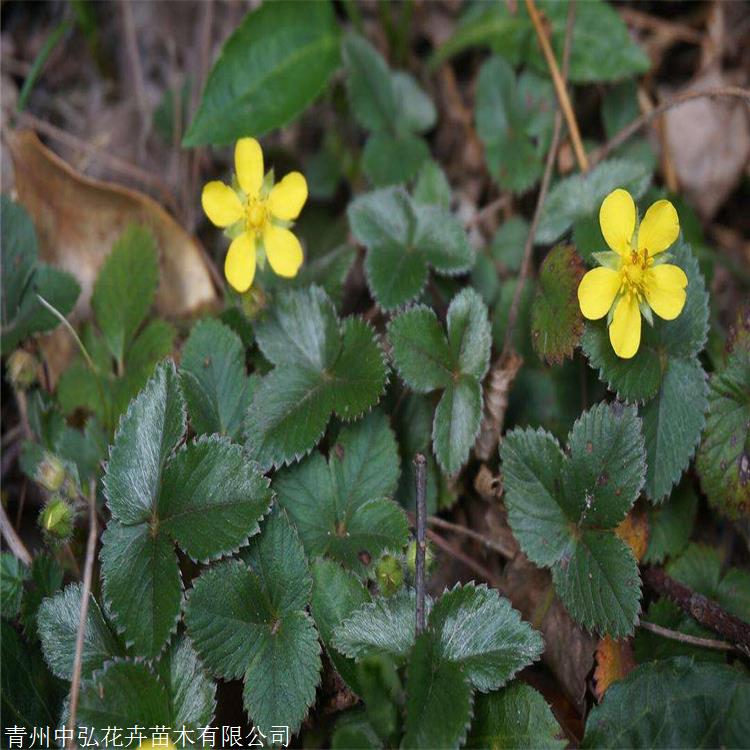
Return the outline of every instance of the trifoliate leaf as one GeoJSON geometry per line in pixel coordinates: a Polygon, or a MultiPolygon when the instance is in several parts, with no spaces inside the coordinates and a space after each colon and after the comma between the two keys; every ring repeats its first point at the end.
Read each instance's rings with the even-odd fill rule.
{"type": "Polygon", "coordinates": [[[368,138],[362,156],[362,165],[365,173],[375,187],[383,187],[397,183],[402,183],[414,177],[430,155],[429,148],[423,139],[415,135],[409,134],[394,136],[387,132],[377,132],[368,138]]]}
{"type": "MultiPolygon", "coordinates": [[[[37,626],[43,652],[51,671],[59,678],[70,681],[72,678],[75,660],[77,633],[80,617],[82,598],[82,586],[78,584],[71,584],[62,591],[42,602],[37,615],[37,626]]],[[[84,638],[81,665],[81,674],[84,679],[103,666],[106,661],[124,655],[124,649],[106,621],[94,597],[90,595],[84,638]]]]}
{"type": "Polygon", "coordinates": [[[681,477],[698,445],[705,421],[704,417],[707,407],[707,386],[705,373],[697,359],[670,359],[665,366],[659,390],[655,398],[638,408],[642,420],[647,454],[646,493],[652,502],[660,503],[681,477]]]}
{"type": "Polygon", "coordinates": [[[402,549],[408,538],[408,524],[402,510],[391,500],[399,477],[399,459],[395,439],[384,415],[376,411],[361,421],[342,430],[331,449],[328,462],[317,452],[299,464],[279,472],[274,481],[274,486],[280,506],[284,507],[296,526],[306,550],[310,556],[327,555],[359,573],[364,573],[367,561],[378,558],[385,549],[402,549]]]}
{"type": "Polygon", "coordinates": [[[350,204],[347,212],[352,231],[359,242],[367,247],[366,268],[369,288],[382,308],[393,309],[415,298],[426,283],[428,265],[441,274],[454,275],[469,270],[474,263],[474,253],[462,225],[445,209],[437,205],[428,205],[415,201],[401,188],[391,187],[361,195],[350,204]]]}
{"type": "Polygon", "coordinates": [[[264,377],[254,394],[245,423],[246,445],[252,456],[264,466],[279,466],[297,459],[311,450],[321,437],[333,411],[344,420],[356,419],[377,403],[385,386],[386,368],[372,328],[362,320],[348,319],[339,324],[332,302],[319,287],[282,293],[267,316],[256,325],[256,336],[262,352],[276,367],[264,377]]]}
{"type": "Polygon", "coordinates": [[[705,431],[696,463],[702,487],[712,507],[731,518],[737,518],[750,511],[750,352],[739,347],[730,355],[726,368],[711,375],[708,397],[708,411],[705,431]]]}
{"type": "Polygon", "coordinates": [[[239,435],[248,401],[249,387],[244,361],[244,350],[241,340],[231,329],[214,319],[205,319],[195,325],[182,351],[180,370],[180,379],[192,425],[196,432],[224,434],[233,439],[239,435]]]}
{"type": "Polygon", "coordinates": [[[486,61],[480,70],[477,88],[476,113],[477,131],[485,146],[485,153],[489,171],[501,187],[516,192],[522,192],[532,186],[542,174],[542,160],[551,138],[554,115],[554,97],[551,82],[527,71],[517,78],[510,64],[503,57],[495,56],[486,61]]]}
{"type": "Polygon", "coordinates": [[[248,13],[226,42],[209,75],[198,110],[183,140],[183,146],[226,145],[243,136],[258,137],[293,120],[316,99],[339,64],[340,56],[340,35],[332,5],[328,2],[319,2],[309,7],[302,15],[294,5],[285,3],[264,5],[248,13]]]}
{"type": "Polygon", "coordinates": [[[103,536],[101,554],[104,595],[127,642],[132,643],[135,654],[156,657],[178,621],[182,587],[174,542],[195,559],[204,560],[233,551],[258,530],[257,522],[267,510],[271,497],[267,484],[246,460],[241,447],[217,436],[200,438],[174,453],[177,443],[183,438],[186,425],[184,406],[174,364],[167,362],[160,367],[122,419],[114,441],[104,482],[108,506],[113,515],[103,536]]]}
{"type": "Polygon", "coordinates": [[[641,489],[645,473],[644,446],[635,407],[601,403],[582,415],[571,430],[567,455],[561,451],[555,439],[548,433],[517,428],[506,435],[500,450],[505,487],[505,499],[510,525],[525,554],[538,565],[552,568],[555,588],[571,615],[589,629],[619,637],[631,633],[639,610],[640,582],[637,565],[629,548],[612,531],[632,506],[641,489]]]}
{"type": "Polygon", "coordinates": [[[663,562],[667,557],[672,557],[678,554],[685,548],[692,533],[698,506],[698,498],[691,485],[685,482],[672,492],[671,496],[660,505],[648,507],[648,518],[649,532],[648,547],[642,562],[654,564],[663,562]]]}
{"type": "Polygon", "coordinates": [[[548,750],[560,750],[567,745],[563,731],[543,696],[528,684],[517,681],[500,690],[475,697],[474,716],[466,747],[479,749],[486,748],[532,748],[548,750]]]}
{"type": "Polygon", "coordinates": [[[313,700],[321,669],[320,650],[315,625],[305,611],[310,599],[312,583],[301,543],[283,512],[276,512],[264,522],[261,534],[256,536],[243,554],[244,561],[230,560],[219,563],[204,571],[195,581],[187,602],[185,618],[189,636],[208,668],[225,679],[236,679],[244,675],[244,703],[253,723],[262,729],[280,724],[289,726],[292,733],[297,730],[313,700]]]}
{"type": "Polygon", "coordinates": [[[445,660],[440,657],[440,645],[434,633],[429,629],[417,638],[407,669],[406,731],[403,740],[404,748],[458,748],[466,738],[472,717],[473,693],[471,683],[463,672],[460,663],[445,660]]]}
{"type": "Polygon", "coordinates": [[[585,737],[582,746],[592,748],[639,747],[738,747],[744,744],[750,730],[750,679],[744,671],[724,665],[696,662],[686,656],[646,663],[637,668],[624,680],[611,687],[601,705],[594,707],[587,720],[585,737]]]}
{"type": "Polygon", "coordinates": [[[584,324],[577,297],[577,290],[584,273],[584,268],[574,246],[559,245],[548,253],[540,269],[536,294],[532,310],[532,342],[535,350],[539,357],[551,363],[560,363],[563,359],[571,357],[584,331],[584,324]]]}
{"type": "Polygon", "coordinates": [[[27,567],[11,553],[3,552],[0,556],[0,609],[4,619],[13,619],[19,614],[23,593],[24,581],[28,579],[30,574],[27,567]]]}
{"type": "Polygon", "coordinates": [[[91,299],[91,304],[99,326],[113,358],[119,363],[123,364],[126,351],[154,301],[159,275],[157,250],[154,237],[148,229],[130,224],[115,244],[98,274],[91,299]]]}
{"type": "Polygon", "coordinates": [[[337,652],[332,642],[334,630],[359,607],[370,600],[369,592],[354,573],[347,571],[334,561],[323,558],[319,558],[312,562],[313,588],[311,606],[312,613],[329,657],[340,675],[352,689],[358,692],[355,662],[337,652]]]}
{"type": "Polygon", "coordinates": [[[551,189],[544,206],[535,241],[539,244],[551,244],[557,240],[580,218],[597,215],[602,201],[613,190],[619,187],[625,189],[637,199],[644,193],[650,184],[651,173],[643,164],[619,159],[612,159],[600,163],[585,175],[575,175],[562,179],[551,189]]]}

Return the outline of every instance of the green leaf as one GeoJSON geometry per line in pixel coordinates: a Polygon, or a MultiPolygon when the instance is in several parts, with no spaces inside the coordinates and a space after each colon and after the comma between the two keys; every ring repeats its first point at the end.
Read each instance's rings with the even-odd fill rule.
{"type": "Polygon", "coordinates": [[[405,249],[398,243],[387,241],[367,253],[365,261],[365,270],[368,286],[373,293],[377,292],[377,300],[382,309],[389,310],[401,306],[405,300],[414,299],[422,293],[428,281],[429,267],[423,255],[409,248],[405,249]]]}
{"type": "Polygon", "coordinates": [[[368,591],[354,573],[347,571],[334,561],[318,557],[312,564],[313,585],[311,611],[328,655],[339,674],[355,692],[358,692],[357,684],[356,667],[352,660],[340,654],[332,644],[334,630],[360,606],[370,600],[368,591]]]}
{"type": "Polygon", "coordinates": [[[738,518],[750,508],[750,352],[741,348],[736,348],[729,358],[726,368],[711,375],[708,397],[708,412],[705,431],[696,463],[702,487],[712,507],[731,518],[738,518]]]}
{"type": "Polygon", "coordinates": [[[1,236],[0,247],[2,254],[2,300],[0,304],[2,312],[2,332],[14,319],[25,295],[27,286],[32,282],[38,258],[38,248],[35,228],[28,214],[22,205],[13,201],[7,194],[1,194],[0,199],[0,226],[1,236]]]}
{"type": "Polygon", "coordinates": [[[550,191],[545,203],[535,240],[537,244],[551,244],[557,240],[580,218],[597,215],[602,201],[613,190],[618,187],[628,190],[635,199],[639,198],[646,190],[650,184],[651,174],[643,164],[619,159],[610,159],[599,164],[586,175],[577,174],[563,179],[556,183],[550,191]]]}
{"type": "Polygon", "coordinates": [[[457,380],[453,381],[446,387],[435,411],[432,436],[434,453],[444,473],[450,476],[456,475],[466,462],[480,429],[482,415],[483,401],[481,385],[477,379],[470,376],[461,375],[457,380]]]}
{"type": "Polygon", "coordinates": [[[362,166],[365,173],[375,187],[382,187],[406,181],[414,177],[430,155],[429,149],[425,141],[420,137],[410,134],[394,136],[387,132],[376,132],[368,138],[362,156],[362,166]]]}
{"type": "Polygon", "coordinates": [[[471,731],[466,744],[466,748],[522,748],[552,750],[565,748],[567,742],[564,738],[564,733],[543,696],[529,685],[521,682],[515,682],[501,690],[476,697],[474,715],[471,731]]]}
{"type": "Polygon", "coordinates": [[[38,625],[38,611],[45,598],[55,595],[62,587],[64,571],[55,558],[48,554],[37,554],[32,561],[30,585],[25,592],[21,606],[21,621],[26,635],[33,640],[39,640],[38,625]]]}
{"type": "Polygon", "coordinates": [[[326,555],[361,574],[365,572],[366,566],[363,560],[377,559],[385,549],[401,549],[408,540],[408,525],[402,510],[390,499],[395,490],[399,474],[399,460],[395,439],[385,416],[376,411],[361,421],[342,430],[331,450],[328,465],[320,453],[315,453],[299,464],[279,472],[274,480],[274,487],[280,505],[285,508],[297,529],[309,556],[326,555]]]}
{"type": "Polygon", "coordinates": [[[451,188],[446,176],[439,164],[431,159],[424,162],[420,170],[415,183],[412,197],[414,201],[429,205],[438,205],[445,209],[450,208],[451,198],[451,188]]]}
{"type": "Polygon", "coordinates": [[[584,324],[577,297],[577,290],[584,273],[584,269],[581,260],[574,247],[559,244],[548,253],[540,269],[536,294],[532,310],[532,340],[535,350],[539,357],[550,363],[560,363],[566,358],[572,357],[574,350],[583,334],[584,324]]]}
{"type": "Polygon", "coordinates": [[[375,730],[370,723],[364,710],[356,708],[341,713],[337,719],[331,738],[331,750],[350,750],[354,748],[378,750],[384,746],[375,730]]]}
{"type": "Polygon", "coordinates": [[[11,553],[3,552],[0,556],[0,610],[4,619],[14,619],[20,612],[24,583],[29,577],[29,569],[11,553]]]}
{"type": "Polygon", "coordinates": [[[180,371],[181,383],[193,427],[199,433],[221,433],[235,440],[241,431],[242,421],[249,399],[249,385],[245,370],[243,345],[238,336],[231,329],[214,319],[204,319],[195,325],[182,351],[180,371]]]}
{"type": "Polygon", "coordinates": [[[632,506],[642,487],[645,474],[644,445],[635,408],[601,403],[582,415],[570,431],[567,454],[563,454],[554,438],[548,433],[517,428],[506,435],[500,449],[509,524],[524,553],[537,565],[552,568],[555,589],[574,618],[589,629],[618,636],[631,634],[639,610],[640,582],[637,565],[629,548],[612,531],[632,506]]]}
{"type": "Polygon", "coordinates": [[[449,307],[447,315],[447,328],[448,340],[454,363],[462,374],[473,376],[479,381],[483,379],[489,368],[491,341],[491,333],[487,310],[481,298],[474,289],[467,287],[454,297],[449,307]]]}
{"type": "MultiPolygon", "coordinates": [[[[59,678],[71,681],[74,667],[77,635],[82,601],[82,584],[71,584],[62,591],[42,602],[37,615],[37,626],[43,652],[51,671],[59,678]]],[[[94,597],[90,594],[84,637],[81,664],[81,674],[84,679],[103,666],[106,661],[125,654],[122,646],[106,621],[94,597]]]]}
{"type": "Polygon", "coordinates": [[[697,662],[685,656],[643,664],[609,689],[603,702],[592,710],[587,721],[583,747],[740,747],[745,743],[750,730],[750,679],[744,671],[723,665],[697,662]]]}
{"type": "Polygon", "coordinates": [[[648,511],[649,537],[647,550],[643,558],[644,563],[661,564],[667,557],[672,557],[680,553],[686,546],[692,533],[698,507],[697,495],[689,483],[683,482],[664,503],[658,506],[649,506],[648,511]]]}
{"type": "Polygon", "coordinates": [[[495,56],[486,61],[480,70],[477,88],[476,110],[477,132],[483,142],[489,171],[501,187],[516,192],[522,192],[534,185],[542,174],[542,160],[551,138],[554,115],[552,83],[527,72],[517,78],[510,64],[503,57],[495,56]]]}
{"type": "MultiPolygon", "coordinates": [[[[416,597],[413,590],[403,589],[387,599],[382,597],[362,605],[334,629],[332,644],[338,651],[351,658],[359,660],[365,657],[385,655],[401,660],[408,658],[415,638],[415,613],[416,597]]],[[[427,612],[432,603],[428,596],[426,603],[427,612]]]]}
{"type": "Polygon", "coordinates": [[[258,137],[291,121],[316,99],[339,64],[339,32],[332,7],[327,1],[311,5],[302,15],[296,5],[285,3],[268,3],[249,13],[225,43],[220,55],[210,73],[196,114],[183,141],[183,146],[226,145],[243,136],[258,137]]]}
{"type": "Polygon", "coordinates": [[[473,692],[470,681],[463,672],[460,663],[445,660],[440,657],[440,645],[434,633],[428,630],[417,638],[407,670],[406,730],[402,745],[406,748],[458,748],[466,738],[472,718],[473,692]]]}
{"type": "Polygon", "coordinates": [[[386,368],[372,328],[362,320],[348,319],[340,323],[330,300],[319,287],[282,293],[267,316],[256,325],[256,336],[262,352],[276,367],[263,380],[255,392],[246,418],[245,433],[250,454],[264,466],[280,466],[298,459],[310,451],[321,437],[333,411],[344,420],[356,419],[377,403],[385,386],[386,368]]]}
{"type": "Polygon", "coordinates": [[[398,116],[397,130],[422,133],[434,127],[437,119],[437,113],[434,105],[429,97],[419,85],[416,79],[408,73],[399,71],[392,74],[392,86],[394,91],[398,116]]]}
{"type": "Polygon", "coordinates": [[[314,699],[321,668],[320,649],[315,625],[305,611],[310,599],[312,583],[302,546],[284,513],[273,513],[265,522],[261,534],[254,537],[249,548],[243,554],[245,561],[231,560],[219,563],[204,571],[195,581],[187,602],[185,617],[189,636],[206,664],[214,673],[227,679],[235,679],[244,675],[245,686],[243,694],[246,708],[254,724],[263,728],[287,724],[292,732],[296,732],[314,699]]]}
{"type": "Polygon", "coordinates": [[[134,225],[129,225],[115,244],[98,274],[91,299],[91,304],[99,326],[112,356],[119,363],[123,363],[126,351],[154,301],[159,276],[158,257],[154,236],[148,229],[134,225]]]}
{"type": "Polygon", "coordinates": [[[539,658],[543,650],[542,636],[521,619],[519,613],[496,591],[483,586],[468,584],[448,591],[435,603],[429,616],[429,629],[436,633],[437,641],[436,655],[439,660],[445,660],[461,665],[461,673],[469,679],[475,688],[483,692],[495,690],[509,682],[518,671],[539,658]]]}
{"type": "Polygon", "coordinates": [[[653,502],[661,502],[679,480],[698,446],[705,421],[704,417],[707,407],[707,386],[705,373],[697,359],[674,359],[670,358],[664,370],[660,387],[656,397],[639,408],[642,420],[647,454],[646,493],[653,502]]]}

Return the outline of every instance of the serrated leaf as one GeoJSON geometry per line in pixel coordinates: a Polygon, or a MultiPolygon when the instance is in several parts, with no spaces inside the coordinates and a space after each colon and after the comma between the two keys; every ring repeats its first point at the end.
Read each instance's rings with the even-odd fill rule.
{"type": "Polygon", "coordinates": [[[687,544],[692,532],[698,507],[698,497],[690,484],[684,482],[672,493],[671,497],[658,506],[652,506],[648,508],[649,537],[647,549],[642,562],[654,564],[663,562],[666,558],[679,554],[687,544]]]}
{"type": "Polygon", "coordinates": [[[434,453],[444,473],[450,476],[455,476],[467,460],[478,434],[481,423],[483,403],[481,384],[477,379],[466,375],[461,375],[446,387],[435,411],[432,436],[434,453]]]}
{"type": "MultiPolygon", "coordinates": [[[[386,598],[381,597],[370,603],[363,604],[334,629],[332,643],[337,650],[347,656],[358,660],[365,657],[385,655],[401,660],[405,659],[410,653],[415,637],[415,614],[416,596],[413,590],[403,589],[390,597],[386,598]]],[[[427,612],[432,603],[428,596],[426,603],[427,612]]]]}
{"type": "Polygon", "coordinates": [[[362,155],[362,166],[365,173],[375,187],[381,187],[404,182],[414,177],[430,155],[429,147],[423,139],[413,134],[393,135],[387,132],[377,132],[370,136],[365,145],[362,155]]]}
{"type": "MultiPolygon", "coordinates": [[[[43,652],[51,671],[58,677],[65,680],[71,680],[75,661],[76,643],[82,600],[82,586],[78,584],[71,584],[62,591],[42,602],[37,615],[37,626],[43,652]]],[[[81,664],[81,674],[84,679],[103,666],[106,661],[124,655],[123,648],[104,618],[96,600],[90,594],[84,637],[81,664]]]]}
{"type": "Polygon", "coordinates": [[[116,242],[98,274],[91,298],[91,304],[99,326],[113,358],[119,363],[123,363],[126,351],[154,301],[159,275],[157,251],[154,237],[148,229],[130,224],[116,242]]]}
{"type": "Polygon", "coordinates": [[[584,331],[584,323],[577,297],[577,290],[584,273],[584,268],[574,246],[558,245],[547,254],[540,269],[537,289],[532,311],[532,342],[535,350],[540,358],[552,363],[560,363],[566,358],[571,357],[584,331]]]}
{"type": "Polygon", "coordinates": [[[702,487],[712,507],[731,518],[737,518],[750,511],[750,352],[738,346],[729,358],[726,368],[712,375],[708,395],[708,411],[705,431],[696,463],[702,487]]]}
{"type": "Polygon", "coordinates": [[[315,625],[303,609],[309,604],[312,583],[302,546],[284,514],[280,512],[271,515],[243,555],[245,561],[231,560],[217,564],[206,570],[196,579],[186,607],[185,617],[188,633],[207,666],[215,673],[227,679],[235,679],[243,675],[245,706],[253,722],[262,729],[281,724],[296,732],[314,698],[321,667],[320,652],[315,625]]]}
{"type": "Polygon", "coordinates": [[[486,61],[480,70],[477,88],[476,111],[477,132],[484,144],[488,169],[501,187],[516,192],[522,192],[532,186],[541,177],[543,156],[550,141],[554,116],[552,83],[526,71],[517,79],[512,67],[503,57],[495,56],[486,61]]]}
{"type": "Polygon", "coordinates": [[[573,617],[589,629],[621,636],[631,633],[639,610],[640,582],[637,564],[629,548],[613,534],[613,529],[631,507],[640,491],[645,473],[643,441],[635,408],[602,403],[580,416],[570,433],[568,455],[562,453],[555,439],[546,432],[515,429],[506,435],[500,450],[505,487],[505,500],[510,525],[525,554],[536,564],[552,568],[555,588],[573,617]]]}
{"type": "Polygon", "coordinates": [[[575,175],[560,180],[550,191],[545,203],[535,240],[537,244],[551,244],[560,238],[577,219],[598,213],[601,202],[613,190],[618,187],[625,189],[636,199],[645,192],[651,182],[651,173],[643,164],[619,159],[612,159],[600,163],[585,175],[575,175]]]}
{"type": "Polygon", "coordinates": [[[412,202],[407,192],[400,188],[387,188],[360,195],[348,205],[347,212],[348,219],[352,231],[358,241],[368,247],[392,244],[401,247],[407,244],[414,230],[415,223],[412,202]]]}
{"type": "Polygon", "coordinates": [[[503,689],[486,695],[478,695],[475,701],[473,721],[466,748],[533,748],[543,750],[561,750],[567,743],[562,730],[545,699],[531,686],[522,682],[515,682],[503,689]]]}
{"type": "Polygon", "coordinates": [[[354,691],[359,693],[354,661],[342,655],[334,647],[332,641],[335,628],[351,615],[353,611],[370,600],[369,592],[354,573],[347,571],[334,561],[319,557],[312,564],[313,588],[311,606],[312,613],[329,657],[340,675],[354,691]]]}
{"type": "Polygon", "coordinates": [[[363,420],[342,430],[331,450],[328,465],[320,454],[314,454],[298,465],[280,472],[273,481],[279,504],[285,508],[297,528],[309,556],[326,555],[361,574],[367,569],[362,560],[377,559],[385,549],[401,549],[408,539],[408,526],[403,512],[391,499],[399,476],[399,461],[396,443],[386,418],[379,412],[374,412],[363,420]]]}
{"type": "Polygon", "coordinates": [[[491,331],[486,307],[477,292],[468,286],[454,297],[449,307],[446,320],[448,341],[454,362],[460,372],[472,376],[481,382],[489,367],[491,343],[491,331]]]}
{"type": "Polygon", "coordinates": [[[738,747],[744,744],[750,731],[750,679],[744,671],[723,665],[695,662],[691,658],[679,657],[645,664],[637,668],[623,681],[612,686],[601,705],[594,707],[588,718],[582,747],[738,747]]]}
{"type": "Polygon", "coordinates": [[[292,3],[267,4],[248,13],[226,42],[209,75],[198,110],[183,140],[183,146],[224,145],[244,136],[258,137],[293,120],[320,94],[339,62],[339,33],[333,10],[329,2],[321,2],[307,8],[302,15],[292,3]]]}
{"type": "Polygon", "coordinates": [[[472,719],[473,691],[469,681],[462,671],[460,664],[441,659],[439,653],[440,646],[434,634],[427,630],[417,638],[407,670],[407,689],[405,734],[402,746],[410,748],[459,748],[466,736],[472,719]]]}
{"type": "Polygon", "coordinates": [[[13,619],[19,614],[22,600],[24,583],[29,577],[30,573],[27,567],[11,553],[3,552],[0,556],[0,610],[4,619],[13,619]]]}
{"type": "Polygon", "coordinates": [[[400,244],[387,241],[378,246],[376,251],[368,252],[364,262],[368,285],[373,290],[377,290],[379,306],[387,310],[400,306],[403,300],[413,299],[421,293],[427,283],[429,267],[422,254],[404,249],[400,244]]]}
{"type": "Polygon", "coordinates": [[[436,655],[439,660],[446,660],[460,665],[463,673],[478,691],[487,692],[502,687],[521,669],[539,658],[543,650],[542,636],[521,619],[519,614],[497,591],[467,583],[449,590],[435,603],[429,616],[429,627],[436,635],[438,643],[436,655]]]}
{"type": "Polygon", "coordinates": [[[697,359],[670,359],[664,369],[659,390],[654,398],[639,408],[645,437],[647,470],[645,490],[652,502],[661,502],[681,477],[698,445],[705,421],[708,388],[704,371],[697,359]]]}
{"type": "Polygon", "coordinates": [[[356,419],[377,403],[385,386],[386,368],[372,328],[364,321],[357,319],[337,320],[332,303],[318,286],[302,290],[293,290],[281,295],[267,317],[257,325],[256,334],[261,350],[277,367],[264,377],[254,394],[245,423],[247,446],[252,456],[264,466],[279,466],[297,459],[312,450],[322,435],[333,411],[344,420],[356,419]]]}
{"type": "Polygon", "coordinates": [[[247,407],[249,390],[244,361],[244,350],[240,338],[231,329],[214,319],[204,319],[195,325],[182,351],[180,370],[180,379],[192,425],[196,432],[224,434],[233,439],[237,438],[241,430],[244,413],[247,407]]]}

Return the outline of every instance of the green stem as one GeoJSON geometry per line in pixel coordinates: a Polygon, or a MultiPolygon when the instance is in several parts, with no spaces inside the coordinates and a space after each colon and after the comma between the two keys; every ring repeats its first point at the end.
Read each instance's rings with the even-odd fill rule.
{"type": "Polygon", "coordinates": [[[50,55],[61,39],[71,28],[71,22],[66,20],[60,23],[52,32],[47,39],[33,62],[30,70],[24,81],[19,97],[17,107],[18,112],[24,111],[28,98],[50,55]]]}

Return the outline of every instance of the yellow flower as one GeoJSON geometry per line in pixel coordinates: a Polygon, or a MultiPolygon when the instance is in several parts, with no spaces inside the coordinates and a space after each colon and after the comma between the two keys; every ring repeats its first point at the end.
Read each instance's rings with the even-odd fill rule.
{"type": "Polygon", "coordinates": [[[679,234],[679,219],[674,207],[668,200],[660,200],[651,205],[639,225],[633,199],[626,190],[618,188],[609,194],[602,203],[599,216],[601,231],[612,252],[596,253],[595,258],[603,265],[586,273],[578,287],[578,297],[581,311],[587,319],[596,320],[609,314],[609,337],[615,353],[622,358],[632,358],[639,348],[641,336],[641,314],[652,324],[651,310],[664,320],[673,320],[680,314],[685,304],[688,280],[682,268],[665,262],[670,258],[669,254],[657,257],[674,243],[679,234]]]}
{"type": "Polygon", "coordinates": [[[296,171],[288,174],[274,186],[272,172],[264,176],[263,154],[259,142],[252,138],[242,138],[235,145],[236,189],[218,181],[207,182],[202,193],[202,206],[210,221],[218,227],[225,228],[232,239],[225,261],[225,275],[230,285],[240,293],[247,291],[253,283],[257,260],[262,265],[266,257],[273,271],[279,276],[290,278],[295,276],[304,258],[299,239],[288,229],[298,216],[308,196],[307,184],[303,175],[296,171]]]}

